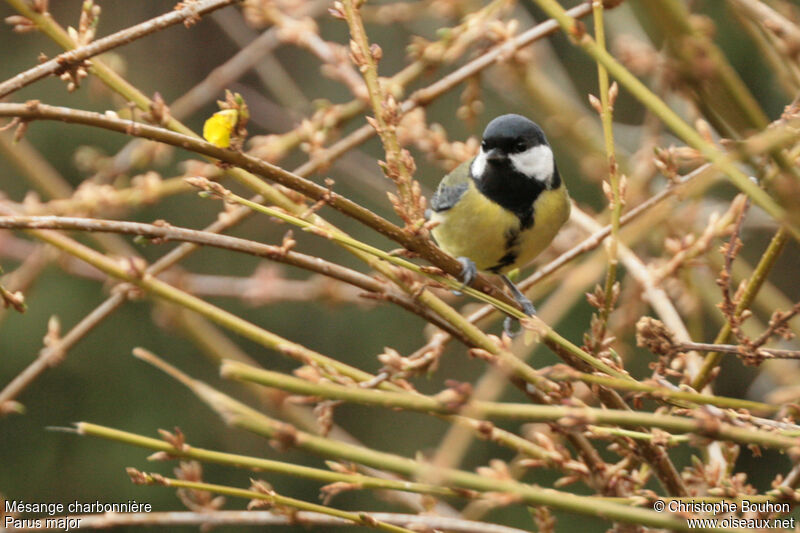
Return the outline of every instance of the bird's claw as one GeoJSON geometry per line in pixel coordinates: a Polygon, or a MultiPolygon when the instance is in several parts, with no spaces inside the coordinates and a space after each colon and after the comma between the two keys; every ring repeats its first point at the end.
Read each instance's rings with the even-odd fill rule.
{"type": "Polygon", "coordinates": [[[515,318],[510,316],[506,316],[504,320],[503,325],[504,333],[510,337],[513,338],[519,335],[523,328],[519,324],[519,320],[515,318]],[[514,327],[515,323],[518,327],[514,327]]]}
{"type": "MultiPolygon", "coordinates": [[[[477,268],[474,262],[470,259],[466,257],[458,257],[457,261],[461,264],[462,268],[460,276],[462,282],[461,289],[465,287],[471,286],[477,275],[477,268]]],[[[460,296],[462,291],[458,290],[453,291],[455,295],[460,296]]]]}
{"type": "MultiPolygon", "coordinates": [[[[523,328],[520,327],[516,328],[513,327],[515,323],[519,326],[519,321],[516,317],[506,316],[503,323],[504,331],[509,337],[513,338],[517,336],[521,333],[523,328]]],[[[526,297],[527,302],[519,302],[527,316],[534,316],[536,313],[536,309],[526,297]]]]}

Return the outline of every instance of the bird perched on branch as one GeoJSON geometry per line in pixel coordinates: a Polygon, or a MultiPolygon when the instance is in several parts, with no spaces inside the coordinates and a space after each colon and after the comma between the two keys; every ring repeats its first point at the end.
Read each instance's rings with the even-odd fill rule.
{"type": "MultiPolygon", "coordinates": [[[[436,224],[432,231],[433,237],[442,249],[458,259],[463,268],[461,277],[465,285],[471,284],[478,270],[499,274],[527,315],[535,315],[535,307],[506,275],[510,271],[527,265],[549,245],[570,215],[569,195],[557,169],[552,151],[541,128],[535,123],[520,115],[508,114],[497,117],[488,124],[483,134],[480,151],[476,157],[462,164],[443,178],[430,202],[429,219],[436,224]]],[[[505,331],[511,335],[510,317],[506,318],[505,331]]]]}

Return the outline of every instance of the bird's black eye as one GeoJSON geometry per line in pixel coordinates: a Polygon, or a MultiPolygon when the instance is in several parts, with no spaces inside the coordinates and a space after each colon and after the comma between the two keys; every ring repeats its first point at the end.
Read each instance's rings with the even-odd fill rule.
{"type": "Polygon", "coordinates": [[[519,141],[514,144],[514,150],[517,152],[522,152],[526,150],[527,148],[527,144],[523,141],[519,141]]]}
{"type": "Polygon", "coordinates": [[[487,147],[487,143],[484,139],[481,143],[481,148],[485,151],[487,150],[488,146],[487,147]]]}

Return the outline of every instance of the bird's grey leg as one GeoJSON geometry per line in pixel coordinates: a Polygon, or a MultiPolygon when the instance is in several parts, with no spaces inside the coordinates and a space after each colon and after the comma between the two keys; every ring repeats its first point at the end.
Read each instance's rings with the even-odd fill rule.
{"type": "MultiPolygon", "coordinates": [[[[457,258],[457,261],[461,264],[462,268],[460,275],[462,283],[462,289],[471,285],[477,275],[477,268],[475,264],[471,259],[462,256],[457,258]]],[[[461,291],[452,291],[457,295],[461,295],[461,291]]]]}
{"type": "Polygon", "coordinates": [[[456,259],[461,264],[462,268],[461,275],[461,280],[464,286],[470,286],[473,282],[477,274],[477,268],[474,262],[470,259],[463,256],[456,259]]]}
{"type": "MultiPolygon", "coordinates": [[[[503,281],[510,290],[514,298],[520,305],[524,313],[529,316],[532,316],[536,314],[536,310],[532,303],[519,289],[505,274],[500,276],[503,281]]],[[[517,320],[512,317],[507,316],[504,321],[504,332],[511,337],[517,336],[521,331],[521,329],[513,330],[511,325],[517,320]]]]}

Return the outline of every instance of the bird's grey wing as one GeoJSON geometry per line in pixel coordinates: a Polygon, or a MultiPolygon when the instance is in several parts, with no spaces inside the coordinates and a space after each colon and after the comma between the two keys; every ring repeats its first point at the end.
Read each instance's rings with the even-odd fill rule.
{"type": "Polygon", "coordinates": [[[436,212],[446,211],[454,206],[468,189],[468,183],[462,182],[450,185],[445,183],[440,184],[440,185],[430,202],[431,209],[436,212]]]}

